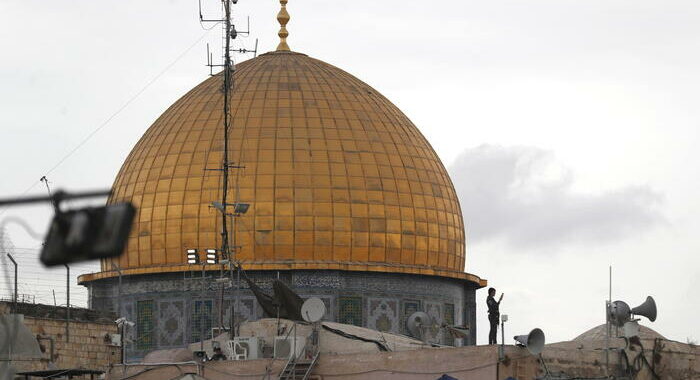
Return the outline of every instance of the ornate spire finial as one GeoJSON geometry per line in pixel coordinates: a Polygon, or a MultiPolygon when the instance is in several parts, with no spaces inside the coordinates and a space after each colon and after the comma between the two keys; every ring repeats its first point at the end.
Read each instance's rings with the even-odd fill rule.
{"type": "Polygon", "coordinates": [[[280,0],[281,8],[277,16],[277,19],[281,27],[277,35],[280,37],[280,42],[277,47],[276,51],[291,51],[286,41],[289,34],[286,28],[286,26],[290,19],[290,16],[286,9],[286,5],[289,0],[280,0]]]}

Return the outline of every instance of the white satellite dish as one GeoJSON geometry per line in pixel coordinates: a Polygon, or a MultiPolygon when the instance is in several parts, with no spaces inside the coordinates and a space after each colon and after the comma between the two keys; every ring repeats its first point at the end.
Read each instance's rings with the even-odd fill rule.
{"type": "Polygon", "coordinates": [[[303,304],[301,309],[301,313],[304,320],[311,323],[317,322],[321,320],[325,314],[326,310],[325,305],[321,299],[313,297],[306,300],[303,304]]]}

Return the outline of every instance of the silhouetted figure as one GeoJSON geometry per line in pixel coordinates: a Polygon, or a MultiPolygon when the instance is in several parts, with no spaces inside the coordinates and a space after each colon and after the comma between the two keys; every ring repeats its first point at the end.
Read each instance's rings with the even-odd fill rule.
{"type": "Polygon", "coordinates": [[[499,307],[500,303],[503,298],[503,292],[500,297],[498,301],[495,300],[496,290],[495,288],[489,288],[488,292],[488,296],[486,301],[488,309],[488,317],[490,324],[489,340],[489,344],[497,344],[497,332],[500,315],[499,311],[499,307]]]}

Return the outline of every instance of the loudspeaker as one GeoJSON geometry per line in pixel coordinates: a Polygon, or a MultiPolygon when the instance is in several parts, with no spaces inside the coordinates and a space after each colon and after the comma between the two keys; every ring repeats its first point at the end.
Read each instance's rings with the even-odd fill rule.
{"type": "Polygon", "coordinates": [[[419,339],[423,339],[424,335],[426,329],[430,327],[432,323],[432,318],[426,313],[421,311],[417,311],[410,315],[407,321],[407,328],[410,334],[414,337],[419,339]]]}
{"type": "Polygon", "coordinates": [[[657,310],[656,305],[654,299],[650,296],[648,296],[645,302],[635,308],[631,309],[631,313],[635,315],[639,315],[643,316],[647,318],[652,322],[654,322],[656,318],[657,314],[657,310]]]}
{"type": "Polygon", "coordinates": [[[628,304],[623,301],[618,300],[611,303],[608,310],[608,318],[615,326],[622,327],[630,318],[630,309],[628,304]]]}
{"type": "Polygon", "coordinates": [[[528,335],[524,335],[514,336],[514,338],[518,343],[526,348],[531,354],[536,355],[540,354],[544,348],[545,342],[545,336],[543,331],[538,328],[534,328],[528,335]]]}

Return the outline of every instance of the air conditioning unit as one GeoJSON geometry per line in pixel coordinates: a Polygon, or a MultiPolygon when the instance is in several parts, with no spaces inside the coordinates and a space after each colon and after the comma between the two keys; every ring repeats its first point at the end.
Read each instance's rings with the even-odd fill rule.
{"type": "Polygon", "coordinates": [[[234,360],[245,360],[258,359],[263,357],[262,350],[262,342],[259,337],[237,337],[227,342],[228,348],[230,355],[229,359],[234,360]]]}
{"type": "Polygon", "coordinates": [[[292,356],[299,357],[303,355],[305,349],[306,339],[305,337],[295,336],[276,336],[274,342],[274,358],[279,359],[288,359],[292,356]]]}

